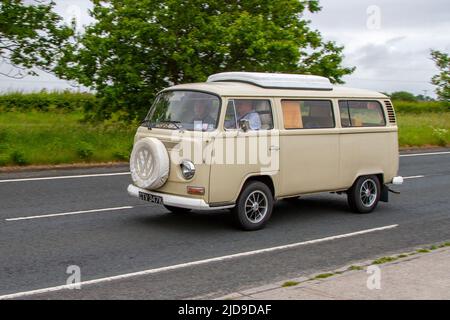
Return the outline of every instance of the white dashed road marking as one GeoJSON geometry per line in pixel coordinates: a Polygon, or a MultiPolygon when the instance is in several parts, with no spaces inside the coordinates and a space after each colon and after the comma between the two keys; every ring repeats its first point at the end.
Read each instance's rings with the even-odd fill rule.
{"type": "Polygon", "coordinates": [[[415,175],[417,176],[413,176],[403,177],[404,180],[411,179],[422,178],[426,177],[423,175],[415,175]]]}
{"type": "Polygon", "coordinates": [[[439,155],[443,155],[450,154],[450,152],[431,152],[427,153],[423,153],[409,154],[405,154],[399,156],[401,157],[409,157],[424,156],[439,155]]]}
{"type": "Polygon", "coordinates": [[[122,207],[117,207],[109,208],[97,209],[89,210],[77,211],[61,213],[50,214],[40,215],[22,217],[10,218],[4,219],[7,221],[12,221],[27,220],[45,218],[64,216],[82,214],[89,213],[93,213],[109,211],[113,211],[129,209],[135,208],[132,206],[124,206],[122,207]]]}

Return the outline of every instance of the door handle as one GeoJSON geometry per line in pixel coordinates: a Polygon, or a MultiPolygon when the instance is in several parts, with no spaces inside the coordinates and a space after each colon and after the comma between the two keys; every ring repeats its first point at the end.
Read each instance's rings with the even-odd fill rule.
{"type": "Polygon", "coordinates": [[[273,145],[269,147],[269,150],[272,151],[276,151],[280,150],[280,147],[278,146],[273,145]]]}

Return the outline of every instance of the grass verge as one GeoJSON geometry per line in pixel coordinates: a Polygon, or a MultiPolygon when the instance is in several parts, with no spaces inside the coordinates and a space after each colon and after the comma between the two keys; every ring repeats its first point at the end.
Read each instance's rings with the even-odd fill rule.
{"type": "Polygon", "coordinates": [[[43,112],[32,111],[28,112],[6,112],[0,113],[0,166],[15,165],[63,164],[85,162],[127,161],[131,151],[135,127],[118,124],[93,124],[81,122],[83,116],[82,112],[72,112],[68,113],[58,112],[43,112]]]}
{"type": "Polygon", "coordinates": [[[301,282],[293,281],[287,281],[283,283],[282,286],[283,287],[289,287],[298,285],[301,282]]]}
{"type": "Polygon", "coordinates": [[[443,112],[441,113],[437,113],[407,114],[401,113],[397,115],[399,130],[399,143],[400,147],[420,147],[433,145],[436,146],[442,146],[444,147],[450,145],[450,112],[443,112]]]}
{"type": "Polygon", "coordinates": [[[444,243],[433,245],[427,247],[416,249],[415,251],[404,253],[398,255],[381,257],[377,259],[362,265],[351,265],[345,269],[339,271],[335,271],[324,273],[309,277],[305,280],[300,281],[296,281],[290,280],[285,282],[280,286],[285,288],[299,285],[307,282],[313,280],[317,280],[326,279],[336,275],[342,274],[349,271],[360,271],[365,270],[368,266],[373,265],[379,265],[387,263],[396,261],[400,259],[409,257],[421,253],[428,253],[434,250],[441,249],[441,248],[450,247],[450,242],[444,242],[444,243]]]}

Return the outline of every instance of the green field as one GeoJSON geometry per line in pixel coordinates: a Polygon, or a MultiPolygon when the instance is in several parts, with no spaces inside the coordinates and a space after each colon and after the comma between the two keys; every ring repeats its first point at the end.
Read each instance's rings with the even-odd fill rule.
{"type": "MultiPolygon", "coordinates": [[[[40,94],[39,99],[26,99],[20,95],[0,98],[0,166],[23,165],[86,163],[120,161],[127,161],[131,150],[136,124],[124,124],[120,122],[108,122],[98,123],[84,122],[83,104],[92,104],[94,100],[88,95],[71,96],[71,107],[67,107],[63,98],[57,95],[40,94]],[[20,107],[14,107],[14,99],[22,98],[20,107]]],[[[399,143],[401,147],[450,146],[450,114],[448,105],[439,102],[419,103],[394,102],[397,112],[397,117],[399,128],[399,143]]]]}
{"type": "Polygon", "coordinates": [[[415,114],[401,113],[397,114],[399,130],[399,143],[401,147],[412,147],[435,146],[442,146],[444,147],[450,145],[450,112],[446,112],[442,113],[427,113],[415,114]]]}
{"type": "Polygon", "coordinates": [[[121,161],[127,160],[132,146],[135,127],[118,124],[96,124],[84,123],[80,121],[84,115],[80,112],[62,113],[54,112],[4,112],[0,113],[0,165],[55,164],[86,162],[98,162],[121,161]]]}

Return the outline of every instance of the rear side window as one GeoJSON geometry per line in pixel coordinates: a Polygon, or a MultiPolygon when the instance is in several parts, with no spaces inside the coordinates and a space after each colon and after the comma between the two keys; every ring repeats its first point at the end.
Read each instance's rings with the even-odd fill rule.
{"type": "Polygon", "coordinates": [[[384,115],[383,110],[381,104],[377,101],[372,101],[340,100],[339,105],[341,123],[343,127],[364,127],[385,126],[386,124],[384,115]]]}
{"type": "Polygon", "coordinates": [[[282,100],[281,102],[285,129],[301,129],[324,128],[332,128],[335,126],[331,101],[325,100],[282,100]]]}

